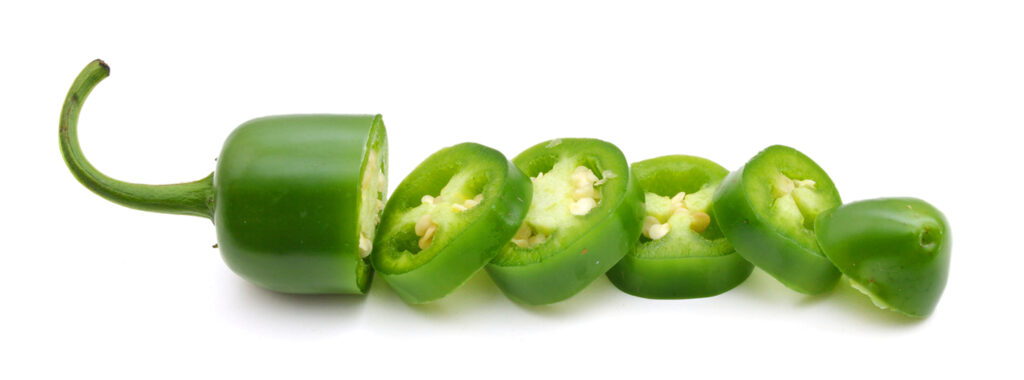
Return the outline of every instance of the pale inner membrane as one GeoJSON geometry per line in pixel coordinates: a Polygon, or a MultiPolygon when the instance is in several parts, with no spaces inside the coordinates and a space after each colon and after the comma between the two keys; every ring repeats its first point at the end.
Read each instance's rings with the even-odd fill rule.
{"type": "Polygon", "coordinates": [[[817,215],[825,210],[827,206],[822,197],[816,193],[816,182],[810,179],[793,179],[778,172],[772,184],[772,195],[774,199],[772,209],[774,217],[779,224],[802,226],[808,230],[813,230],[813,222],[817,215]]]}
{"type": "Polygon", "coordinates": [[[561,159],[547,172],[538,173],[536,177],[531,177],[533,184],[533,197],[524,222],[511,240],[516,246],[525,248],[534,247],[544,243],[560,227],[568,226],[589,213],[600,204],[601,198],[600,186],[615,178],[614,172],[606,171],[602,173],[603,177],[599,179],[593,171],[569,159],[561,159]]]}
{"type": "Polygon", "coordinates": [[[643,223],[642,235],[652,240],[659,240],[676,230],[687,228],[695,232],[700,233],[707,229],[710,224],[710,217],[706,212],[709,206],[716,187],[709,186],[691,194],[680,192],[671,197],[662,196],[649,192],[645,194],[645,211],[646,215],[643,223]]]}
{"type": "Polygon", "coordinates": [[[437,195],[426,194],[421,197],[421,204],[410,211],[407,215],[415,217],[414,233],[419,238],[418,245],[421,251],[429,248],[438,232],[440,224],[446,224],[445,221],[451,221],[459,214],[469,210],[480,204],[484,199],[482,194],[465,194],[469,182],[471,178],[471,173],[461,172],[452,177],[437,195]]]}
{"type": "Polygon", "coordinates": [[[360,257],[365,258],[372,252],[376,228],[380,221],[381,213],[384,207],[387,188],[387,179],[383,171],[383,159],[375,149],[368,154],[366,167],[360,182],[359,238],[359,251],[360,257]]]}

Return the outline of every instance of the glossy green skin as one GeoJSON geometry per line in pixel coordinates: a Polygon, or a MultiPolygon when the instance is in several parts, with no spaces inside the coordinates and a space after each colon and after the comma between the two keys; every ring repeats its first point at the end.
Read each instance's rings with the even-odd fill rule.
{"type": "MultiPolygon", "coordinates": [[[[567,139],[539,143],[520,154],[512,161],[529,176],[535,176],[539,172],[546,169],[541,162],[554,156],[565,154],[572,156],[584,156],[594,161],[600,170],[611,170],[621,178],[628,178],[623,184],[603,189],[601,204],[584,217],[584,223],[571,234],[561,237],[539,261],[511,263],[506,260],[496,260],[487,265],[486,270],[505,295],[517,302],[534,305],[548,304],[564,300],[576,294],[615,265],[635,245],[641,230],[641,221],[643,214],[643,194],[635,179],[630,173],[628,163],[620,150],[612,144],[596,139],[567,139]]],[[[509,242],[501,254],[513,255],[509,242]]]]}
{"type": "Polygon", "coordinates": [[[945,216],[936,208],[924,201],[912,198],[883,198],[850,203],[819,215],[816,221],[816,235],[826,255],[844,274],[867,290],[872,296],[897,311],[909,316],[924,317],[933,313],[946,285],[951,254],[951,232],[945,216]]]}
{"type": "Polygon", "coordinates": [[[666,259],[641,259],[629,254],[608,272],[608,277],[615,286],[628,294],[651,299],[685,299],[715,296],[734,288],[747,279],[752,272],[753,266],[736,253],[722,256],[701,256],[666,259]]]}
{"type": "Polygon", "coordinates": [[[297,115],[259,118],[240,125],[224,143],[214,176],[214,187],[216,192],[214,218],[220,250],[224,260],[233,271],[245,279],[270,290],[289,293],[366,293],[373,271],[358,252],[359,233],[357,225],[360,196],[360,181],[370,147],[376,147],[384,159],[383,169],[386,173],[386,135],[380,116],[297,115]]]}
{"type": "Polygon", "coordinates": [[[818,187],[827,191],[838,201],[839,197],[831,180],[811,159],[792,148],[781,146],[772,146],[759,153],[738,170],[731,172],[722,183],[713,198],[713,209],[722,232],[742,257],[771,275],[791,289],[807,294],[819,294],[834,288],[841,274],[817,247],[810,248],[782,234],[763,214],[756,212],[751,202],[751,191],[769,191],[769,184],[759,183],[750,178],[759,174],[747,169],[758,160],[770,159],[772,155],[786,155],[814,169],[818,179],[818,187]]]}
{"type": "Polygon", "coordinates": [[[532,195],[532,186],[528,177],[498,151],[479,144],[464,143],[443,149],[429,157],[408,175],[397,188],[384,210],[372,256],[373,265],[381,276],[405,302],[415,304],[437,300],[455,290],[496,256],[504,243],[509,241],[523,221],[532,195]],[[413,225],[401,225],[397,222],[405,212],[419,205],[423,195],[437,195],[456,171],[474,170],[482,185],[483,202],[464,213],[457,225],[440,226],[432,244],[425,250],[413,254],[401,244],[401,233],[409,234],[413,225]]]}
{"type": "MultiPolygon", "coordinates": [[[[657,299],[677,299],[707,297],[720,294],[739,285],[751,274],[753,266],[732,250],[724,255],[710,252],[661,252],[655,257],[647,257],[638,254],[648,243],[641,241],[616,265],[606,274],[615,286],[626,293],[641,297],[657,299]]],[[[634,163],[631,169],[641,187],[646,191],[670,197],[681,191],[692,193],[700,190],[703,185],[720,183],[729,172],[716,163],[699,157],[676,155],[656,158],[634,163]]],[[[713,224],[715,217],[709,208],[713,224]]]]}

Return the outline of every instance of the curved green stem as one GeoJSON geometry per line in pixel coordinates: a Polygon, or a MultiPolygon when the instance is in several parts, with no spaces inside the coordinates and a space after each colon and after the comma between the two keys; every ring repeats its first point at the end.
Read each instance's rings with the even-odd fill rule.
{"type": "Polygon", "coordinates": [[[109,75],[110,69],[102,60],[95,60],[85,67],[76,79],[69,91],[62,109],[59,132],[62,156],[72,173],[84,186],[105,199],[124,206],[146,211],[207,217],[212,219],[214,202],[213,174],[195,182],[167,185],[151,185],[122,182],[106,176],[93,167],[83,155],[77,136],[77,123],[81,107],[88,95],[96,85],[109,75]]]}

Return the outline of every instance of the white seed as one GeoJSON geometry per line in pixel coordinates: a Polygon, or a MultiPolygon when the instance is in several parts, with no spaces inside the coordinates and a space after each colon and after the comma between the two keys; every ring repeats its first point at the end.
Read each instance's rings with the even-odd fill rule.
{"type": "Polygon", "coordinates": [[[671,198],[671,202],[673,206],[677,204],[682,205],[684,201],[686,194],[685,192],[679,192],[671,198]]]}
{"type": "Polygon", "coordinates": [[[648,237],[653,240],[657,240],[665,236],[669,232],[670,226],[667,222],[664,224],[656,224],[650,227],[648,231],[648,237]]]}
{"type": "Polygon", "coordinates": [[[592,209],[596,206],[596,201],[591,198],[583,198],[574,202],[569,206],[569,210],[572,215],[580,216],[585,215],[592,209]]]}
{"type": "Polygon", "coordinates": [[[529,240],[529,245],[531,246],[535,246],[544,243],[547,239],[547,235],[543,234],[539,234],[532,236],[529,240]]]}
{"type": "Polygon", "coordinates": [[[367,257],[372,251],[372,241],[367,238],[364,234],[360,234],[359,247],[359,253],[361,258],[367,257]]]}
{"type": "Polygon", "coordinates": [[[710,216],[706,213],[700,211],[693,213],[691,223],[689,227],[695,232],[700,233],[706,230],[710,224],[710,216]]]}
{"type": "Polygon", "coordinates": [[[452,204],[451,209],[452,207],[452,211],[457,212],[459,212],[467,210],[468,208],[462,204],[459,204],[455,203],[457,204],[452,204]]]}
{"type": "Polygon", "coordinates": [[[524,223],[516,233],[513,238],[516,239],[527,239],[532,235],[532,231],[530,227],[526,224],[524,223]]]}
{"type": "Polygon", "coordinates": [[[424,236],[425,232],[430,226],[434,225],[432,218],[430,214],[425,214],[416,222],[414,230],[417,236],[424,236]]]}
{"type": "Polygon", "coordinates": [[[596,181],[595,180],[594,186],[598,186],[602,185],[608,181],[617,177],[615,173],[610,170],[606,170],[602,171],[602,178],[596,181]]]}
{"type": "Polygon", "coordinates": [[[421,199],[421,203],[426,204],[433,204],[435,200],[435,198],[429,195],[424,195],[421,199]]]}
{"type": "Polygon", "coordinates": [[[574,200],[578,200],[584,198],[594,198],[595,194],[595,190],[594,190],[593,186],[587,186],[583,187],[578,187],[573,190],[572,196],[574,200]]]}
{"type": "Polygon", "coordinates": [[[511,242],[519,247],[523,248],[528,247],[529,243],[528,239],[512,239],[511,242]]]}
{"type": "Polygon", "coordinates": [[[482,194],[478,194],[478,195],[471,199],[468,199],[464,201],[464,205],[468,208],[470,208],[474,207],[482,202],[483,198],[482,194]]]}
{"type": "Polygon", "coordinates": [[[572,174],[570,178],[575,186],[578,187],[593,186],[598,179],[590,169],[583,166],[577,166],[572,174]]]}
{"type": "Polygon", "coordinates": [[[432,225],[427,228],[422,237],[418,240],[418,245],[421,250],[426,249],[431,245],[437,227],[436,225],[432,225]]]}
{"type": "Polygon", "coordinates": [[[643,223],[642,231],[644,235],[649,237],[649,230],[651,227],[660,223],[656,217],[648,215],[644,218],[643,223]]]}
{"type": "Polygon", "coordinates": [[[803,188],[815,189],[816,183],[814,180],[806,179],[808,180],[802,180],[794,181],[796,186],[796,187],[803,188]]]}
{"type": "Polygon", "coordinates": [[[574,174],[571,178],[571,179],[573,186],[577,188],[589,186],[593,186],[593,182],[588,181],[584,176],[580,175],[576,175],[574,174]]]}
{"type": "Polygon", "coordinates": [[[794,190],[795,186],[794,182],[789,178],[781,174],[775,181],[772,189],[773,197],[778,198],[788,195],[794,190]]]}

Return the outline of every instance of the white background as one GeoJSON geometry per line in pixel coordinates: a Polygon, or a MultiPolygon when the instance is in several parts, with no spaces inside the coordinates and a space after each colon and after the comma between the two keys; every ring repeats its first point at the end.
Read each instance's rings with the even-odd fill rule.
{"type": "Polygon", "coordinates": [[[0,4],[0,160],[3,166],[2,264],[0,268],[0,378],[225,378],[458,377],[671,378],[774,377],[822,378],[933,377],[940,375],[1020,377],[1021,305],[1021,140],[1014,132],[1024,126],[1024,8],[1016,1],[762,1],[575,3],[517,1],[493,6],[471,1],[362,4],[175,1],[160,6],[98,1],[0,4]],[[211,222],[198,218],[144,213],[110,204],[77,184],[60,158],[57,135],[59,109],[74,76],[93,58],[104,58],[113,73],[91,96],[80,119],[81,142],[92,163],[112,177],[149,184],[195,180],[211,172],[222,141],[235,126],[253,117],[290,113],[382,113],[390,135],[391,189],[423,158],[442,147],[469,140],[492,146],[511,156],[539,141],[557,137],[596,137],[616,143],[632,161],[678,153],[704,156],[734,170],[768,144],[786,144],[804,151],[829,172],[846,201],[886,196],[919,196],[945,211],[955,235],[948,288],[933,317],[918,322],[879,309],[843,283],[830,294],[811,298],[790,291],[759,270],[734,291],[706,300],[654,301],[623,295],[603,277],[566,303],[530,308],[507,301],[483,273],[439,303],[409,307],[378,277],[368,296],[290,296],[270,293],[243,282],[220,261],[211,222]]]}

